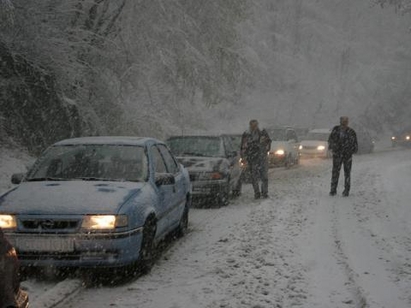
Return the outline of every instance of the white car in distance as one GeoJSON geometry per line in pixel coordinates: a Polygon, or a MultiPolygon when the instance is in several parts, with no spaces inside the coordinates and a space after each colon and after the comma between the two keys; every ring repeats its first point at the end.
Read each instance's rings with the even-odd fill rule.
{"type": "Polygon", "coordinates": [[[308,158],[329,158],[332,154],[328,146],[328,139],[330,135],[331,131],[330,129],[314,129],[309,131],[307,135],[301,143],[299,148],[301,157],[308,158]]]}

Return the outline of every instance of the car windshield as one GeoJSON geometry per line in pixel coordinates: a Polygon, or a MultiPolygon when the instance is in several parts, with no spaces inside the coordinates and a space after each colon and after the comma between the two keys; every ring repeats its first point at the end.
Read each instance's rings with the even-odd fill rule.
{"type": "Polygon", "coordinates": [[[53,146],[42,155],[28,174],[27,181],[66,180],[115,181],[146,181],[148,174],[147,160],[144,148],[140,146],[106,145],[71,145],[67,146],[53,146]]]}
{"type": "Polygon", "coordinates": [[[172,138],[168,140],[168,144],[171,150],[175,155],[180,156],[193,156],[214,157],[218,157],[222,156],[222,152],[220,138],[216,137],[198,137],[195,136],[191,137],[182,137],[172,138]]]}
{"type": "Polygon", "coordinates": [[[269,135],[272,141],[284,141],[286,140],[285,131],[284,129],[272,129],[268,130],[269,135]]]}
{"type": "Polygon", "coordinates": [[[317,133],[311,132],[313,133],[308,133],[306,137],[303,139],[308,140],[323,141],[327,141],[329,137],[330,134],[328,133],[317,133]]]}
{"type": "Polygon", "coordinates": [[[240,135],[232,135],[230,136],[231,142],[232,144],[235,149],[240,149],[241,145],[242,136],[240,135]]]}

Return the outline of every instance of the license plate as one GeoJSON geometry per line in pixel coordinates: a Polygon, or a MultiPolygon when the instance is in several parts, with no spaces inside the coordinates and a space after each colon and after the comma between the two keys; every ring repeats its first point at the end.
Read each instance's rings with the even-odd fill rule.
{"type": "Polygon", "coordinates": [[[74,251],[74,240],[70,238],[61,238],[49,237],[43,238],[32,237],[28,238],[15,238],[12,242],[18,251],[37,252],[70,252],[74,251]]]}

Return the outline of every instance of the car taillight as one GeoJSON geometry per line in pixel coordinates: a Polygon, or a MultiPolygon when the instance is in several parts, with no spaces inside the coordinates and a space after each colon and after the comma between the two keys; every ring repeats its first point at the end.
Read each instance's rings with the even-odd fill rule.
{"type": "Polygon", "coordinates": [[[224,177],[222,173],[218,172],[213,172],[211,175],[211,179],[216,180],[222,179],[224,177]]]}

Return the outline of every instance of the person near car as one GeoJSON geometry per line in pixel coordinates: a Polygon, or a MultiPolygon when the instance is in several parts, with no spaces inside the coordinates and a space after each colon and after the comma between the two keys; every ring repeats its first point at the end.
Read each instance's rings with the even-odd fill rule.
{"type": "Polygon", "coordinates": [[[358,149],[358,145],[356,133],[353,129],[348,126],[349,122],[349,118],[345,116],[340,118],[340,125],[334,127],[329,137],[328,144],[329,142],[329,148],[332,152],[333,156],[333,163],[330,195],[334,197],[337,193],[337,190],[341,167],[344,166],[345,188],[342,195],[345,197],[349,196],[351,180],[352,158],[353,154],[357,153],[358,149]]]}
{"type": "Polygon", "coordinates": [[[12,245],[8,242],[3,233],[2,229],[0,227],[0,308],[7,308],[18,307],[15,296],[20,288],[19,283],[17,258],[15,250],[12,245]]]}
{"type": "Polygon", "coordinates": [[[264,129],[260,130],[258,120],[251,120],[249,123],[249,129],[243,133],[241,144],[241,159],[247,164],[251,174],[251,178],[255,196],[256,199],[262,198],[268,198],[268,159],[267,154],[270,150],[271,146],[271,140],[268,134],[264,129]],[[261,179],[261,192],[259,185],[261,179]]]}

